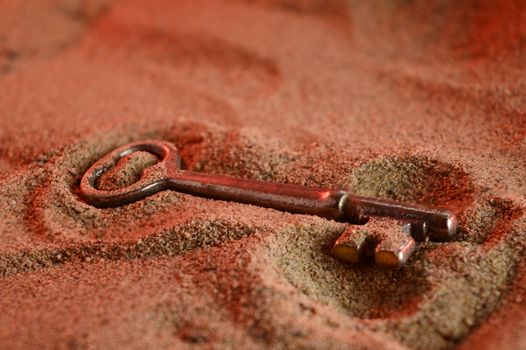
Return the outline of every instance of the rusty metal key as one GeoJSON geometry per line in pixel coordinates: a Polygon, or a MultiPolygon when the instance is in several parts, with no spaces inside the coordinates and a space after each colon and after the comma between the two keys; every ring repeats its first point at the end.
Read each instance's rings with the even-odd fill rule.
{"type": "Polygon", "coordinates": [[[80,195],[88,203],[97,207],[116,207],[136,201],[163,190],[173,190],[202,197],[250,204],[295,213],[315,215],[342,222],[354,224],[363,224],[371,217],[385,217],[409,223],[412,235],[418,240],[429,239],[439,241],[446,241],[456,234],[457,226],[456,216],[450,212],[393,201],[356,195],[340,188],[316,188],[304,186],[243,179],[185,170],[181,170],[179,152],[175,146],[168,142],[152,140],[127,144],[118,148],[101,158],[90,167],[81,179],[80,186],[80,195]],[[124,157],[138,151],[146,151],[158,157],[159,162],[144,170],[140,180],[129,186],[108,191],[97,188],[98,181],[105,172],[113,167],[124,157]]]}

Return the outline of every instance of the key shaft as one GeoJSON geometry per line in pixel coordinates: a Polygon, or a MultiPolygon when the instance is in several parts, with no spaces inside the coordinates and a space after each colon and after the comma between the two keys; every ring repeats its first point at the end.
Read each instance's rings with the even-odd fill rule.
{"type": "Polygon", "coordinates": [[[315,188],[304,186],[253,180],[188,171],[179,171],[177,175],[170,177],[169,182],[169,187],[174,190],[204,197],[256,205],[294,213],[315,215],[338,221],[360,224],[365,223],[368,217],[387,217],[403,221],[426,222],[433,240],[445,241],[455,234],[457,227],[456,216],[449,212],[393,201],[356,195],[338,188],[315,188]]]}
{"type": "Polygon", "coordinates": [[[321,216],[329,219],[340,220],[339,204],[343,195],[341,190],[326,188],[313,188],[304,186],[278,183],[263,181],[242,179],[229,176],[223,176],[191,171],[181,171],[180,175],[171,177],[168,180],[170,189],[190,194],[208,198],[231,201],[271,208],[288,212],[321,216]]]}

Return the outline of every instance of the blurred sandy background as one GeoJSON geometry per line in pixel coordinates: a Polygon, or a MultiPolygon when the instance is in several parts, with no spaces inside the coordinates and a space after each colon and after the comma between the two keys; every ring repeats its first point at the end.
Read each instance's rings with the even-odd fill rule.
{"type": "MultiPolygon", "coordinates": [[[[319,0],[201,1],[118,1],[0,0],[0,348],[136,349],[187,348],[240,349],[248,348],[377,349],[526,349],[526,221],[524,213],[526,206],[526,4],[521,1],[323,1],[319,0]],[[96,209],[82,202],[75,193],[79,179],[95,160],[118,145],[146,138],[171,140],[180,149],[185,168],[248,178],[316,186],[344,186],[359,193],[443,207],[460,216],[460,235],[451,243],[420,243],[406,267],[392,271],[367,264],[352,267],[332,259],[328,248],[346,227],[341,223],[246,205],[203,199],[167,191],[128,206],[112,209],[96,209]]],[[[131,183],[153,157],[139,152],[108,174],[107,183],[131,183]]]]}

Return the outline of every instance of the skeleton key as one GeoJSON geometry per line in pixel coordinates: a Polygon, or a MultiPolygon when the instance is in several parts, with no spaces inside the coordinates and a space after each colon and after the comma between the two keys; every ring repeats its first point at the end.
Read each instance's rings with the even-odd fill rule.
{"type": "Polygon", "coordinates": [[[384,217],[407,222],[410,234],[417,240],[431,239],[437,241],[446,241],[455,235],[457,228],[457,220],[455,215],[449,212],[393,201],[356,195],[339,188],[316,188],[304,186],[236,178],[185,170],[181,170],[179,152],[175,146],[165,141],[148,140],[128,144],[116,149],[103,157],[91,166],[80,180],[80,195],[88,203],[97,207],[115,207],[134,202],[161,191],[170,189],[184,193],[213,199],[231,201],[255,205],[293,213],[314,215],[352,224],[365,224],[370,217],[384,217]],[[138,151],[145,151],[157,156],[159,162],[144,170],[140,180],[129,186],[109,191],[98,189],[97,184],[102,174],[116,165],[120,159],[138,151]]]}

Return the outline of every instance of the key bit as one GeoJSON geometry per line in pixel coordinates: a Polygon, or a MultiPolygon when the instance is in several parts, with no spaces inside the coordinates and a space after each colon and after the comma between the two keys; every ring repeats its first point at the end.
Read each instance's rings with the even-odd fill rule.
{"type": "Polygon", "coordinates": [[[398,267],[406,263],[413,251],[416,244],[413,238],[402,233],[401,235],[399,231],[394,233],[389,232],[389,236],[382,239],[376,247],[374,256],[376,264],[389,267],[398,267]]]}
{"type": "MultiPolygon", "coordinates": [[[[374,258],[375,263],[382,266],[391,267],[398,267],[406,263],[413,251],[416,244],[414,239],[403,230],[399,222],[383,218],[376,218],[371,220],[366,226],[350,226],[344,232],[336,241],[333,246],[331,252],[338,259],[355,264],[363,261],[367,258],[374,258]]],[[[415,227],[421,227],[421,225],[415,225],[415,227]]],[[[406,222],[405,226],[409,227],[406,222]]]]}
{"type": "Polygon", "coordinates": [[[343,261],[349,262],[355,264],[360,262],[367,255],[369,255],[368,249],[370,248],[372,242],[370,242],[371,239],[367,232],[362,229],[359,229],[355,226],[349,226],[344,232],[336,241],[331,251],[332,255],[343,261]]]}

